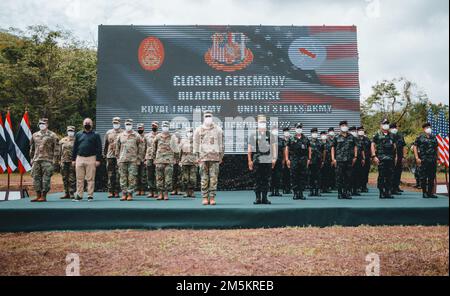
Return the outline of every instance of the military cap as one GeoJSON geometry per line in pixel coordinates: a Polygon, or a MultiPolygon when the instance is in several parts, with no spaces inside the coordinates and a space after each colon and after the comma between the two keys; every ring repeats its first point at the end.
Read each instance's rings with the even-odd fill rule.
{"type": "Polygon", "coordinates": [[[259,115],[257,115],[257,120],[258,122],[262,121],[266,121],[266,116],[261,114],[259,115]]]}
{"type": "Polygon", "coordinates": [[[427,122],[423,124],[422,127],[422,128],[431,127],[431,124],[428,122],[427,122]]]}
{"type": "Polygon", "coordinates": [[[125,125],[129,124],[133,124],[133,119],[126,119],[125,121],[125,125]]]}
{"type": "Polygon", "coordinates": [[[327,134],[327,132],[325,131],[321,131],[320,134],[321,135],[327,134]]]}
{"type": "Polygon", "coordinates": [[[39,124],[47,124],[48,122],[48,118],[40,118],[39,120],[39,124]]]}
{"type": "Polygon", "coordinates": [[[283,127],[283,132],[288,131],[290,131],[290,128],[289,127],[285,127],[284,129],[283,127]]]}
{"type": "Polygon", "coordinates": [[[162,127],[169,127],[170,126],[168,121],[163,121],[162,123],[162,127]]]}
{"type": "Polygon", "coordinates": [[[120,117],[113,117],[112,122],[112,123],[117,124],[119,123],[119,125],[121,121],[120,117]]]}
{"type": "Polygon", "coordinates": [[[356,129],[360,130],[364,130],[364,127],[362,126],[360,126],[356,129]]]}
{"type": "Polygon", "coordinates": [[[347,120],[344,120],[340,121],[339,125],[341,126],[342,125],[348,125],[348,124],[347,120]]]}
{"type": "Polygon", "coordinates": [[[390,123],[390,129],[397,128],[397,124],[396,123],[392,123],[391,125],[390,123]]]}
{"type": "Polygon", "coordinates": [[[356,126],[351,126],[349,129],[349,131],[356,131],[357,130],[356,126]]]}
{"type": "Polygon", "coordinates": [[[389,120],[386,118],[382,120],[380,124],[390,124],[389,120]]]}
{"type": "Polygon", "coordinates": [[[159,126],[159,125],[158,121],[154,121],[150,124],[153,126],[159,126]]]}
{"type": "Polygon", "coordinates": [[[328,130],[328,132],[333,131],[334,131],[334,127],[329,127],[328,130]]]}
{"type": "Polygon", "coordinates": [[[317,128],[312,128],[311,131],[311,133],[315,133],[319,131],[318,130],[317,128]]]}
{"type": "Polygon", "coordinates": [[[212,116],[212,111],[210,110],[205,110],[203,113],[204,117],[207,116],[212,116]]]}
{"type": "Polygon", "coordinates": [[[74,132],[75,131],[75,127],[73,126],[67,126],[67,131],[71,131],[74,132]]]}
{"type": "Polygon", "coordinates": [[[138,129],[144,129],[144,124],[143,123],[139,123],[137,126],[138,129]]]}
{"type": "Polygon", "coordinates": [[[301,123],[297,123],[295,127],[298,128],[303,128],[303,124],[301,123]]]}

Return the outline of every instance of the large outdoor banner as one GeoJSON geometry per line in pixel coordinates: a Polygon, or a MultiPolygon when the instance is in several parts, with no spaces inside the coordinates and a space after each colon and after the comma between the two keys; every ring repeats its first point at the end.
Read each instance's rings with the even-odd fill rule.
{"type": "Polygon", "coordinates": [[[173,131],[189,124],[198,124],[201,119],[201,110],[210,109],[226,131],[226,153],[241,153],[245,151],[245,138],[234,134],[232,129],[243,129],[257,114],[266,114],[270,123],[277,123],[280,130],[284,127],[292,127],[298,122],[302,122],[306,133],[314,126],[322,130],[337,126],[340,120],[347,119],[351,125],[359,125],[359,99],[360,95],[359,82],[357,39],[356,27],[351,26],[109,26],[99,26],[98,65],[97,132],[103,133],[111,127],[111,117],[133,118],[135,123],[144,123],[148,130],[152,121],[171,120],[173,131]]]}

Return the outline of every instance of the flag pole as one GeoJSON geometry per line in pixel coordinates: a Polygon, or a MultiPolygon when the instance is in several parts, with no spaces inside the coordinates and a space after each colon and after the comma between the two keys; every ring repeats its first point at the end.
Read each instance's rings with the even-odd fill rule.
{"type": "Polygon", "coordinates": [[[10,188],[10,174],[8,170],[7,179],[7,187],[5,195],[5,199],[3,200],[8,201],[10,188]]]}

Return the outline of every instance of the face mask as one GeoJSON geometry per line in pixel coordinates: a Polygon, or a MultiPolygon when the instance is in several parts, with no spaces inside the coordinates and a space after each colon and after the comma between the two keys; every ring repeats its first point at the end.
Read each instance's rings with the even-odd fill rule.
{"type": "Polygon", "coordinates": [[[348,132],[349,128],[348,126],[341,126],[341,128],[340,128],[342,132],[348,132]]]}
{"type": "Polygon", "coordinates": [[[355,137],[357,137],[357,132],[351,132],[350,134],[355,137]]]}
{"type": "Polygon", "coordinates": [[[120,124],[113,124],[113,128],[117,130],[118,129],[120,128],[120,124]]]}
{"type": "Polygon", "coordinates": [[[208,125],[212,124],[213,120],[212,117],[206,117],[204,118],[204,122],[207,126],[208,125]]]}
{"type": "Polygon", "coordinates": [[[156,127],[152,127],[152,131],[155,132],[157,132],[158,128],[156,127]]]}
{"type": "Polygon", "coordinates": [[[125,130],[127,131],[131,131],[132,129],[132,125],[125,125],[125,130]]]}
{"type": "Polygon", "coordinates": [[[86,130],[89,130],[93,127],[89,124],[85,124],[84,127],[86,130]]]}
{"type": "Polygon", "coordinates": [[[318,138],[318,134],[317,133],[313,133],[312,132],[311,137],[315,139],[318,138]]]}
{"type": "Polygon", "coordinates": [[[278,136],[278,130],[273,130],[271,133],[273,134],[271,135],[278,136]]]}
{"type": "Polygon", "coordinates": [[[144,130],[138,130],[139,135],[140,134],[143,134],[144,132],[144,130]]]}
{"type": "Polygon", "coordinates": [[[167,133],[169,131],[169,127],[162,127],[162,132],[167,133]]]}
{"type": "Polygon", "coordinates": [[[290,132],[286,131],[284,133],[285,138],[286,137],[290,137],[290,132]]]}
{"type": "Polygon", "coordinates": [[[364,136],[365,132],[363,131],[358,131],[358,135],[360,136],[364,136]]]}
{"type": "Polygon", "coordinates": [[[389,130],[389,125],[387,124],[383,124],[382,127],[382,129],[386,131],[389,130]]]}
{"type": "Polygon", "coordinates": [[[426,128],[425,131],[426,134],[431,134],[432,133],[432,129],[430,128],[426,128]]]}
{"type": "Polygon", "coordinates": [[[392,129],[391,128],[391,133],[396,134],[397,134],[398,130],[399,129],[394,129],[396,128],[392,129]]]}
{"type": "Polygon", "coordinates": [[[41,131],[46,129],[46,125],[44,124],[39,124],[39,128],[41,131]]]}
{"type": "Polygon", "coordinates": [[[300,128],[298,128],[295,130],[297,134],[301,134],[303,130],[300,128]]]}
{"type": "Polygon", "coordinates": [[[266,123],[261,123],[263,122],[259,123],[258,123],[257,127],[258,125],[258,129],[265,129],[266,127],[266,123]]]}
{"type": "Polygon", "coordinates": [[[333,137],[334,135],[335,137],[335,132],[334,131],[330,131],[329,134],[329,136],[333,137]]]}
{"type": "Polygon", "coordinates": [[[67,133],[69,137],[72,137],[76,134],[72,131],[68,131],[67,133]]]}
{"type": "Polygon", "coordinates": [[[327,136],[326,135],[322,135],[321,138],[322,140],[326,140],[327,138],[327,136]]]}

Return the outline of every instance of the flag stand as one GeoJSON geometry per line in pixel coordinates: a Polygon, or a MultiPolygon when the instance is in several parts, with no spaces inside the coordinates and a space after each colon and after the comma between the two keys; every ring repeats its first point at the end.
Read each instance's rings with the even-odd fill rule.
{"type": "Polygon", "coordinates": [[[8,173],[7,176],[7,189],[6,189],[4,201],[8,201],[10,188],[10,173],[8,173]]]}
{"type": "Polygon", "coordinates": [[[23,186],[23,173],[21,173],[20,176],[20,198],[23,199],[21,198],[29,197],[29,192],[28,194],[27,188],[26,190],[23,186]]]}

